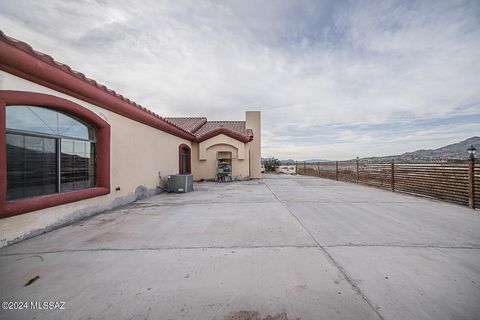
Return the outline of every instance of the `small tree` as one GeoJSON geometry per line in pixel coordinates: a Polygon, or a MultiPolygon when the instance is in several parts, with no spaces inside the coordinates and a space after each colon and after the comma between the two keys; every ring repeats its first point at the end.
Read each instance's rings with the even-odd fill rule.
{"type": "Polygon", "coordinates": [[[264,163],[265,171],[270,172],[274,171],[279,167],[281,163],[280,160],[274,157],[268,159],[266,159],[264,163]]]}

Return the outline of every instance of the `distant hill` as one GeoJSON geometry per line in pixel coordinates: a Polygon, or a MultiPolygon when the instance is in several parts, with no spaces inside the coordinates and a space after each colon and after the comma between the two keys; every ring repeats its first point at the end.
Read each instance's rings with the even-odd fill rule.
{"type": "MultiPolygon", "coordinates": [[[[281,164],[284,165],[290,165],[295,163],[295,160],[291,159],[287,159],[289,160],[280,160],[281,164]]],[[[267,160],[272,159],[269,157],[261,157],[261,161],[262,163],[267,160]]]]}
{"type": "Polygon", "coordinates": [[[290,165],[295,164],[295,160],[291,159],[286,159],[288,160],[281,160],[281,164],[284,165],[290,165]]]}
{"type": "Polygon", "coordinates": [[[304,160],[305,162],[310,163],[325,162],[329,162],[332,160],[320,159],[312,159],[308,160],[304,160]]]}
{"type": "Polygon", "coordinates": [[[393,159],[400,162],[421,161],[443,161],[464,160],[468,159],[467,149],[473,145],[480,153],[480,137],[475,136],[462,141],[435,149],[419,150],[411,152],[407,152],[399,155],[386,156],[380,157],[371,157],[363,158],[361,159],[370,162],[381,162],[390,161],[393,159]]]}
{"type": "MultiPolygon", "coordinates": [[[[317,159],[311,159],[309,160],[303,160],[298,162],[302,162],[313,163],[322,162],[328,162],[331,160],[317,159]]],[[[291,159],[287,159],[289,160],[281,160],[281,164],[284,165],[291,165],[295,164],[295,160],[291,159]]]]}
{"type": "MultiPolygon", "coordinates": [[[[475,136],[462,141],[435,149],[419,150],[411,152],[407,152],[399,155],[395,155],[376,157],[368,157],[360,159],[365,162],[377,163],[382,162],[389,162],[393,159],[397,162],[432,161],[439,162],[437,161],[445,162],[459,160],[468,160],[468,154],[466,150],[473,145],[478,150],[477,157],[480,157],[480,137],[475,136]]],[[[308,160],[302,160],[298,162],[306,161],[307,163],[328,162],[331,160],[319,159],[310,159],[308,160]]],[[[295,160],[291,159],[281,160],[281,165],[288,165],[295,164],[295,160]]],[[[269,158],[262,158],[263,161],[269,158]]]]}

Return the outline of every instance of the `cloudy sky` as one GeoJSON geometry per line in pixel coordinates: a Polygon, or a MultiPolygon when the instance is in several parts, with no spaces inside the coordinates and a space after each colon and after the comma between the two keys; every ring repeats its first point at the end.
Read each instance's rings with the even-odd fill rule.
{"type": "Polygon", "coordinates": [[[88,76],[164,116],[206,116],[211,120],[243,120],[245,110],[261,110],[263,118],[263,155],[299,159],[345,159],[362,156],[397,154],[422,148],[435,148],[480,134],[480,1],[301,1],[297,0],[245,1],[136,1],[128,0],[68,1],[0,0],[0,28],[8,35],[24,41],[88,76]]]}

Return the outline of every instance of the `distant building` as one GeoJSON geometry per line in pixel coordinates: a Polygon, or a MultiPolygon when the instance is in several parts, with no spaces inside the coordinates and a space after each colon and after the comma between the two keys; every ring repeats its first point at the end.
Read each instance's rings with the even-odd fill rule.
{"type": "Polygon", "coordinates": [[[280,165],[276,170],[276,172],[287,174],[296,174],[296,169],[295,165],[280,165]]]}

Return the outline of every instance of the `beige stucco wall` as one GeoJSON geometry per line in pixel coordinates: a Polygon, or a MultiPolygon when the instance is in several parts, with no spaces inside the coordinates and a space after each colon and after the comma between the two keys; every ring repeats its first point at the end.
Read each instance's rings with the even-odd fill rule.
{"type": "Polygon", "coordinates": [[[160,183],[159,173],[165,178],[170,174],[178,173],[178,146],[183,143],[191,146],[190,142],[172,135],[137,122],[96,106],[4,72],[0,70],[0,90],[14,90],[34,92],[48,94],[64,98],[74,102],[98,114],[111,125],[111,148],[110,152],[111,182],[111,194],[50,208],[3,219],[0,219],[0,247],[13,240],[37,233],[78,218],[133,201],[143,193],[153,192],[160,183]],[[114,190],[120,186],[120,191],[114,190]]]}
{"type": "Polygon", "coordinates": [[[215,179],[216,174],[217,162],[216,164],[217,152],[223,151],[232,152],[232,177],[235,179],[243,179],[249,177],[249,160],[248,156],[249,152],[249,146],[246,144],[222,134],[205,141],[199,144],[195,142],[192,147],[192,173],[196,181],[203,179],[208,180],[215,179]]]}
{"type": "Polygon", "coordinates": [[[203,179],[208,180],[216,179],[216,155],[218,151],[231,151],[234,158],[232,162],[232,176],[234,179],[253,178],[261,178],[261,115],[259,111],[246,111],[246,128],[253,130],[254,136],[253,140],[247,144],[222,134],[211,138],[200,143],[194,143],[192,149],[192,172],[196,181],[203,179]]]}
{"type": "Polygon", "coordinates": [[[254,137],[252,141],[248,143],[249,147],[250,173],[250,177],[256,179],[261,177],[261,115],[260,111],[246,111],[246,129],[252,129],[254,137]]]}
{"type": "Polygon", "coordinates": [[[248,149],[246,149],[246,144],[242,142],[227,136],[223,134],[221,134],[199,143],[198,150],[199,148],[198,160],[208,160],[209,158],[207,154],[207,150],[213,146],[220,144],[225,144],[229,145],[233,147],[237,150],[237,159],[242,160],[248,158],[248,149]]]}

